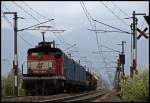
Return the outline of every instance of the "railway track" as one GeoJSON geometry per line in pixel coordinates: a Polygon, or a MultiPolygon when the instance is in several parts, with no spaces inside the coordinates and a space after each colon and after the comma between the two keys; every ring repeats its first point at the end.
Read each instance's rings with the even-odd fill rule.
{"type": "Polygon", "coordinates": [[[121,100],[122,99],[118,97],[116,92],[114,91],[110,91],[106,92],[101,98],[98,98],[92,101],[93,102],[124,102],[121,100]]]}
{"type": "Polygon", "coordinates": [[[74,98],[69,100],[62,101],[65,102],[90,102],[97,98],[99,98],[105,94],[104,90],[103,92],[92,93],[87,95],[82,96],[78,98],[74,98]]]}
{"type": "Polygon", "coordinates": [[[42,102],[85,102],[92,101],[92,100],[97,98],[105,94],[105,92],[101,90],[97,91],[92,91],[78,94],[71,95],[66,97],[58,98],[49,100],[39,101],[42,102]]]}
{"type": "Polygon", "coordinates": [[[103,91],[101,90],[97,91],[88,91],[77,93],[66,93],[53,95],[47,96],[27,96],[11,97],[7,97],[1,98],[1,102],[61,102],[76,101],[80,101],[89,100],[91,96],[93,99],[92,95],[94,95],[95,97],[96,93],[98,97],[98,93],[101,93],[101,96],[103,91]]]}
{"type": "Polygon", "coordinates": [[[59,94],[47,96],[25,96],[11,97],[7,97],[1,98],[1,102],[37,102],[49,99],[49,100],[52,99],[58,98],[70,95],[65,93],[63,94],[59,94]]]}

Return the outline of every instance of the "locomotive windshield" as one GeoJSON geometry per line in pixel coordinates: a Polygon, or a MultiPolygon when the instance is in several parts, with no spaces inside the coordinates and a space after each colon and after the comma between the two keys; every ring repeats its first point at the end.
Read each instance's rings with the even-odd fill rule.
{"type": "Polygon", "coordinates": [[[56,49],[52,49],[48,50],[44,49],[38,50],[40,49],[36,50],[32,49],[34,50],[29,50],[28,53],[29,55],[36,56],[47,55],[51,55],[57,58],[61,57],[61,51],[56,49]]]}

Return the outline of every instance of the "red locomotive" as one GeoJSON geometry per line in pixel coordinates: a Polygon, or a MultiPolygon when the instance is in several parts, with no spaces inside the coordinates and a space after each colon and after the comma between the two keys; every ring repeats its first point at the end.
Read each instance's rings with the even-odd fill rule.
{"type": "Polygon", "coordinates": [[[28,51],[27,56],[27,74],[24,74],[23,71],[24,71],[22,67],[23,83],[22,85],[25,90],[27,95],[46,94],[48,94],[52,92],[62,92],[66,91],[69,92],[76,91],[87,90],[96,89],[97,83],[97,81],[91,73],[86,71],[84,67],[77,62],[70,58],[58,48],[55,47],[55,42],[47,42],[43,41],[45,42],[40,42],[38,46],[34,48],[30,48],[28,51]]]}

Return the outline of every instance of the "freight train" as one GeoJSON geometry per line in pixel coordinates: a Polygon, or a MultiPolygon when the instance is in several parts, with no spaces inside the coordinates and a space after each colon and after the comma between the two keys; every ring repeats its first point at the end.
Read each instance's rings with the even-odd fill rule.
{"type": "Polygon", "coordinates": [[[28,49],[27,56],[27,73],[25,74],[23,73],[24,69],[23,71],[24,68],[22,68],[22,74],[23,78],[22,87],[26,91],[26,95],[48,94],[52,92],[64,92],[64,91],[68,92],[83,91],[88,90],[92,90],[96,89],[97,85],[97,79],[88,71],[86,71],[85,67],[84,67],[74,60],[69,57],[60,49],[55,47],[55,42],[47,42],[43,41],[45,42],[41,42],[34,48],[32,48],[28,49]]]}

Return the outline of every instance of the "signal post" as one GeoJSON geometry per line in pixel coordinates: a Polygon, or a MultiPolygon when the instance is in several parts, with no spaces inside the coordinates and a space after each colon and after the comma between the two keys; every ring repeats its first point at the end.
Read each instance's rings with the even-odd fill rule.
{"type": "Polygon", "coordinates": [[[4,12],[4,14],[13,14],[14,16],[13,20],[14,18],[14,54],[13,67],[14,74],[15,78],[15,82],[14,89],[15,96],[18,96],[18,62],[17,49],[17,30],[18,32],[17,23],[17,18],[18,20],[17,12],[4,12]]]}
{"type": "Polygon", "coordinates": [[[132,16],[133,14],[132,20],[133,18],[133,23],[131,23],[131,33],[132,31],[131,36],[131,63],[130,72],[130,76],[133,78],[135,75],[136,74],[138,73],[137,68],[137,40],[138,38],[139,40],[140,36],[137,38],[137,30],[142,33],[140,34],[143,35],[147,38],[149,38],[147,36],[143,34],[147,29],[143,30],[145,31],[140,31],[137,27],[137,23],[138,19],[134,16],[139,15],[147,15],[143,13],[135,13],[135,11],[133,11],[133,12],[132,16]]]}

